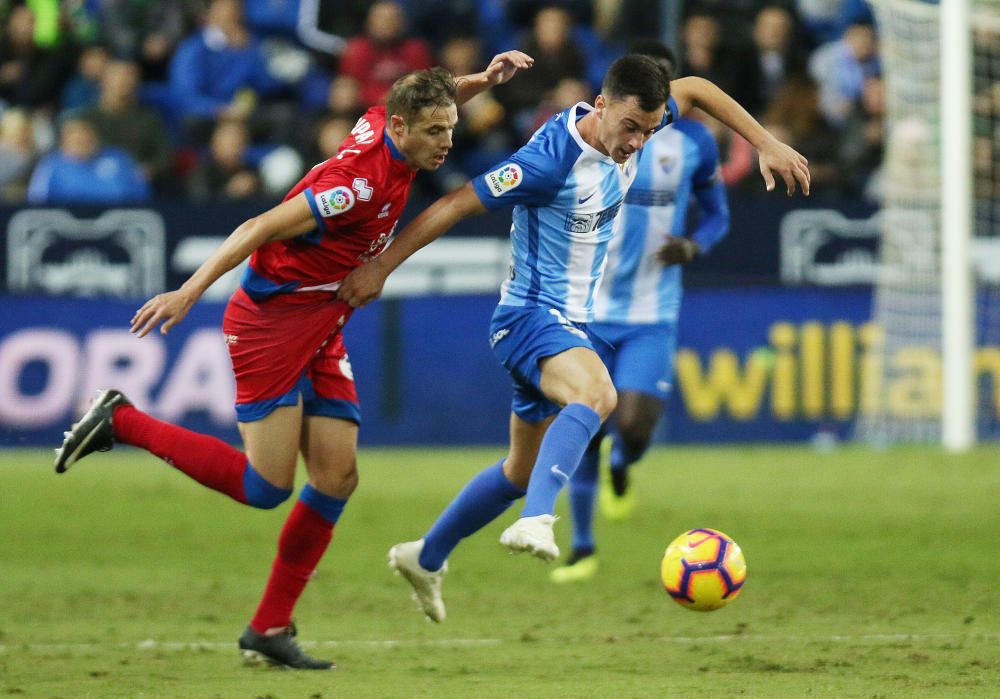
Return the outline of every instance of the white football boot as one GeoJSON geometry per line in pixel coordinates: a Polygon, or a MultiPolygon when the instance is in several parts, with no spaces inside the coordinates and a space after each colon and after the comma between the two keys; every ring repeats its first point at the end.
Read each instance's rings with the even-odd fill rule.
{"type": "Polygon", "coordinates": [[[442,622],[447,616],[441,593],[442,579],[447,570],[447,562],[437,571],[428,571],[420,565],[419,560],[424,544],[424,539],[415,541],[400,543],[393,546],[388,553],[388,566],[408,581],[413,589],[412,596],[429,620],[436,622],[442,622]]]}
{"type": "Polygon", "coordinates": [[[515,552],[525,551],[545,562],[549,562],[558,558],[560,551],[554,539],[553,525],[557,518],[548,514],[520,518],[503,532],[500,538],[500,543],[515,552]]]}

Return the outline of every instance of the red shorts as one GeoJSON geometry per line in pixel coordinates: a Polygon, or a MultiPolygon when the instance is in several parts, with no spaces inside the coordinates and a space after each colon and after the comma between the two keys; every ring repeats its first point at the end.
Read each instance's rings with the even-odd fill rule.
{"type": "Polygon", "coordinates": [[[354,309],[325,292],[288,293],[273,297],[261,303],[254,301],[240,288],[231,297],[226,309],[222,326],[232,363],[236,381],[236,410],[238,422],[249,422],[261,419],[281,406],[295,405],[302,396],[305,415],[334,417],[360,423],[360,411],[349,359],[342,340],[341,329],[354,309]]]}

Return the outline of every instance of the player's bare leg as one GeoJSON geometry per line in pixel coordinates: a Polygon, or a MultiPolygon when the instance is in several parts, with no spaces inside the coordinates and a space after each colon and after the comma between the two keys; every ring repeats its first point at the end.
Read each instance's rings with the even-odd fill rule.
{"type": "Polygon", "coordinates": [[[559,491],[570,480],[588,445],[616,404],[616,392],[604,364],[592,349],[575,347],[541,361],[541,392],[551,401],[564,407],[548,427],[540,443],[529,481],[525,505],[520,518],[501,535],[501,543],[514,551],[526,551],[544,561],[554,560],[559,554],[553,531],[555,501],[559,491]]]}
{"type": "Polygon", "coordinates": [[[330,669],[335,666],[328,661],[314,659],[304,653],[294,639],[295,626],[291,619],[294,607],[330,542],[334,529],[348,498],[357,486],[358,478],[356,465],[357,426],[354,422],[328,417],[306,416],[302,421],[300,447],[305,460],[309,480],[289,515],[278,541],[278,550],[264,594],[253,619],[239,640],[239,646],[248,659],[253,660],[261,656],[270,663],[296,669],[330,669]]]}
{"type": "Polygon", "coordinates": [[[629,489],[629,468],[645,454],[662,411],[662,400],[658,397],[636,391],[624,391],[619,394],[619,404],[614,416],[616,428],[613,432],[613,439],[610,456],[609,480],[602,480],[599,496],[599,502],[603,515],[610,520],[624,520],[630,515],[635,505],[635,491],[629,489]]]}
{"type": "Polygon", "coordinates": [[[262,477],[276,487],[290,489],[294,484],[295,470],[303,426],[302,402],[300,397],[297,405],[279,407],[262,419],[238,424],[248,460],[262,477]]]}

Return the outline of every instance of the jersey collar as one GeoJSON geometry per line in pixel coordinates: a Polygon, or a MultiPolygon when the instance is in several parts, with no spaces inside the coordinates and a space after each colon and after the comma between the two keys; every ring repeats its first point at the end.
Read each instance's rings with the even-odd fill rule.
{"type": "Polygon", "coordinates": [[[399,150],[389,136],[387,129],[383,128],[383,139],[390,151],[392,158],[396,160],[405,161],[406,159],[404,155],[399,150]]]}
{"type": "Polygon", "coordinates": [[[568,110],[567,127],[572,137],[584,152],[597,159],[614,164],[615,162],[610,155],[605,155],[586,142],[580,134],[577,127],[577,121],[581,118],[585,116],[594,109],[591,105],[583,102],[579,102],[568,110]]]}

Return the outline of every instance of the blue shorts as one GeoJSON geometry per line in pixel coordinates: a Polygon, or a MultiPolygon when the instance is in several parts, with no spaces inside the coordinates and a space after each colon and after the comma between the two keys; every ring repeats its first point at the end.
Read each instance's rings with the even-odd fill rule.
{"type": "Polygon", "coordinates": [[[539,364],[542,360],[576,347],[583,347],[596,352],[595,347],[600,341],[593,342],[587,324],[571,322],[557,310],[547,306],[529,306],[521,307],[498,305],[493,315],[490,326],[490,344],[498,360],[514,379],[513,413],[528,422],[537,423],[558,412],[562,407],[546,398],[540,388],[541,370],[539,364]]]}
{"type": "Polygon", "coordinates": [[[598,352],[608,369],[617,391],[633,391],[666,400],[672,388],[677,340],[677,323],[647,324],[595,323],[588,324],[590,331],[606,342],[597,344],[598,352]]]}

